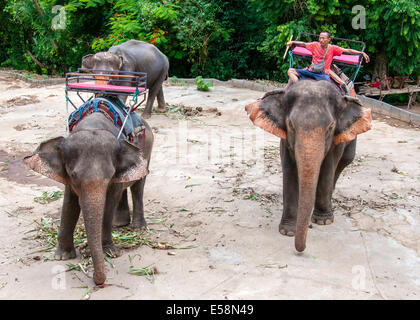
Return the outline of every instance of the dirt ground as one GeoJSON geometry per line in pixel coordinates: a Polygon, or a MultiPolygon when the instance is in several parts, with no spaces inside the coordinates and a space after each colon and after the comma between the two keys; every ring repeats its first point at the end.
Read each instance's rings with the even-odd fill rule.
{"type": "Polygon", "coordinates": [[[279,139],[253,126],[243,109],[246,104],[262,96],[262,92],[218,86],[213,87],[210,92],[199,92],[192,86],[165,86],[165,96],[172,112],[153,116],[148,122],[154,128],[155,142],[150,169],[145,189],[145,209],[149,226],[148,237],[158,244],[171,244],[173,248],[142,245],[123,250],[121,257],[107,261],[108,279],[104,288],[94,287],[91,270],[81,272],[68,266],[80,264],[80,254],[71,261],[53,261],[53,251],[44,251],[48,244],[34,237],[34,231],[40,226],[41,218],[50,218],[58,224],[62,199],[44,204],[33,201],[44,193],[62,190],[64,186],[29,170],[22,164],[22,157],[29,154],[44,140],[66,134],[64,84],[40,88],[6,76],[0,77],[0,299],[303,299],[420,299],[420,132],[418,128],[391,126],[386,123],[386,119],[374,120],[372,130],[359,136],[356,160],[343,172],[334,194],[335,222],[328,226],[313,225],[309,231],[306,250],[302,255],[295,252],[293,238],[282,236],[278,231],[282,207],[282,171],[279,156],[279,139]],[[130,267],[143,268],[153,266],[157,272],[152,278],[128,273],[130,267]],[[192,107],[189,117],[175,111],[181,106],[192,107]],[[197,106],[203,109],[195,116],[197,106]]]}

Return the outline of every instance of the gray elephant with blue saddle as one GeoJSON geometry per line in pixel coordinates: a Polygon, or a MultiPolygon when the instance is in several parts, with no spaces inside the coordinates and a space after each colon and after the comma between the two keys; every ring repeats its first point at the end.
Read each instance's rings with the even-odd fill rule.
{"type": "Polygon", "coordinates": [[[82,62],[82,68],[103,70],[110,71],[120,71],[142,72],[147,73],[147,81],[148,95],[146,105],[141,117],[146,119],[150,118],[154,101],[156,97],[158,104],[157,112],[166,112],[166,106],[162,84],[168,77],[169,63],[168,59],[158,48],[151,44],[145,42],[134,40],[130,40],[112,47],[106,52],[98,52],[94,54],[90,54],[83,57],[82,62]]]}
{"type": "Polygon", "coordinates": [[[126,225],[131,221],[127,203],[126,188],[130,187],[133,201],[132,226],[138,228],[146,227],[146,222],[144,218],[143,195],[146,177],[149,165],[154,137],[151,129],[147,122],[142,119],[142,129],[130,133],[131,139],[124,133],[119,139],[120,129],[114,124],[124,119],[110,119],[114,113],[107,108],[107,102],[113,102],[111,98],[100,97],[87,102],[74,112],[85,115],[81,118],[77,117],[77,123],[72,123],[71,131],[68,137],[58,137],[42,142],[35,152],[23,160],[31,169],[59,182],[65,184],[65,190],[55,258],[59,260],[71,259],[76,257],[73,236],[74,230],[81,211],[82,212],[86,229],[88,244],[92,257],[94,269],[93,279],[96,284],[103,284],[106,278],[104,263],[104,253],[115,257],[121,254],[113,243],[111,231],[113,225],[126,225]]]}

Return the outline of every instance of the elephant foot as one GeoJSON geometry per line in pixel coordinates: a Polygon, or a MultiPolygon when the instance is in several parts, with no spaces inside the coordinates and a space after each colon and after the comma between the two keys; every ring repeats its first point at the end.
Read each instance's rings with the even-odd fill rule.
{"type": "Polygon", "coordinates": [[[72,248],[64,249],[58,246],[57,248],[54,255],[55,260],[67,260],[76,258],[76,252],[74,246],[70,247],[72,248]]]}
{"type": "Polygon", "coordinates": [[[121,254],[121,250],[116,247],[115,246],[114,244],[111,244],[107,245],[103,245],[102,247],[103,249],[103,253],[107,256],[112,258],[116,258],[120,256],[121,254]]]}
{"type": "Polygon", "coordinates": [[[101,285],[104,284],[105,280],[106,280],[106,276],[105,272],[101,271],[94,271],[93,276],[94,283],[97,285],[101,285]]]}
{"type": "Polygon", "coordinates": [[[151,117],[151,113],[147,112],[143,112],[141,115],[141,118],[146,119],[150,119],[151,117]]]}
{"type": "Polygon", "coordinates": [[[333,223],[334,221],[334,216],[332,212],[328,213],[324,213],[316,212],[314,211],[311,217],[311,221],[319,225],[328,225],[333,223]]]}
{"type": "Polygon", "coordinates": [[[283,235],[287,236],[292,237],[295,235],[296,230],[296,226],[294,225],[289,225],[280,223],[279,228],[279,232],[283,235]]]}
{"type": "Polygon", "coordinates": [[[158,113],[163,113],[167,112],[167,109],[164,107],[159,107],[155,109],[155,112],[158,113]]]}
{"type": "Polygon", "coordinates": [[[112,226],[115,227],[121,227],[126,226],[130,224],[130,215],[128,211],[126,212],[116,212],[116,213],[113,218],[112,226]]]}
{"type": "Polygon", "coordinates": [[[142,219],[133,219],[132,224],[132,228],[140,231],[146,229],[147,225],[147,224],[144,218],[142,219]]]}

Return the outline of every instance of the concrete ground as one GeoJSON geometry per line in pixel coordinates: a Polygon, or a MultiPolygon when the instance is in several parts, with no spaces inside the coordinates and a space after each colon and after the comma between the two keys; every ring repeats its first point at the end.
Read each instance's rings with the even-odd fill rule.
{"type": "Polygon", "coordinates": [[[374,119],[373,129],[359,136],[356,160],[343,173],[334,192],[335,222],[328,226],[313,225],[308,234],[307,249],[301,254],[296,253],[293,238],[282,236],[278,231],[282,208],[282,171],[279,156],[279,139],[253,126],[244,110],[245,105],[261,97],[263,93],[252,90],[215,86],[208,92],[199,92],[192,86],[165,86],[165,98],[172,111],[181,106],[204,109],[197,116],[186,116],[173,111],[163,115],[154,114],[148,122],[154,128],[155,142],[150,169],[145,189],[145,209],[150,230],[149,236],[156,243],[166,243],[190,249],[154,249],[145,245],[123,250],[122,256],[107,263],[108,278],[103,288],[94,287],[90,271],[67,271],[69,262],[77,266],[81,257],[68,261],[53,261],[51,252],[41,251],[49,245],[33,237],[42,217],[50,218],[58,224],[62,199],[43,205],[33,200],[46,191],[63,190],[63,185],[29,171],[21,162],[22,157],[31,153],[44,140],[65,134],[65,102],[63,85],[39,87],[5,76],[0,77],[0,299],[7,299],[310,299],[420,299],[420,130],[399,128],[374,119]],[[152,278],[129,274],[130,267],[141,268],[154,266],[158,273],[152,278]]]}

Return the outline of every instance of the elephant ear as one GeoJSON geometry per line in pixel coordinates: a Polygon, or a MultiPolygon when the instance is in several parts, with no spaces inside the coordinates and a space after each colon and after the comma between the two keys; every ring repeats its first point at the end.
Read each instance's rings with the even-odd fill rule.
{"type": "Polygon", "coordinates": [[[343,99],[344,108],[341,111],[337,118],[337,124],[334,139],[334,144],[338,144],[343,142],[347,142],[351,141],[356,138],[357,135],[365,132],[371,129],[371,123],[372,119],[371,114],[371,109],[363,107],[363,106],[359,99],[347,96],[346,95],[343,99]]]}
{"type": "Polygon", "coordinates": [[[285,122],[286,113],[285,108],[283,101],[285,90],[281,89],[266,93],[263,97],[255,102],[249,104],[245,106],[245,109],[248,114],[251,121],[257,126],[270,133],[279,137],[283,139],[287,138],[285,122]]]}
{"type": "Polygon", "coordinates": [[[117,159],[116,171],[111,183],[118,183],[129,182],[142,179],[149,173],[148,166],[148,161],[144,158],[143,154],[139,148],[125,140],[120,140],[121,148],[118,154],[117,159]]]}
{"type": "Polygon", "coordinates": [[[93,69],[94,64],[93,58],[94,60],[94,54],[87,54],[89,55],[85,55],[82,59],[82,68],[87,69],[93,69]]]}
{"type": "Polygon", "coordinates": [[[66,172],[62,156],[61,150],[61,146],[64,139],[63,137],[57,137],[41,143],[40,145],[32,155],[24,158],[24,163],[30,167],[33,170],[45,176],[64,184],[68,184],[68,176],[66,172]]]}
{"type": "Polygon", "coordinates": [[[119,65],[118,70],[122,70],[124,63],[124,57],[122,55],[118,55],[120,60],[120,61],[119,65]]]}
{"type": "Polygon", "coordinates": [[[107,52],[110,52],[118,56],[119,60],[119,70],[124,71],[128,71],[132,72],[136,71],[135,67],[137,64],[135,58],[127,52],[123,52],[120,48],[109,48],[111,49],[107,52]]]}

